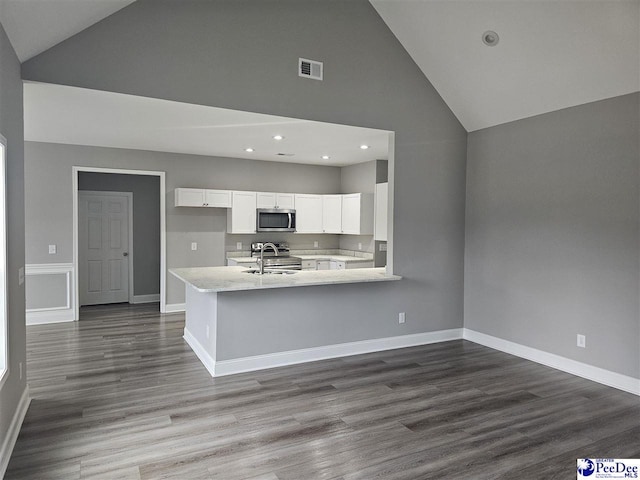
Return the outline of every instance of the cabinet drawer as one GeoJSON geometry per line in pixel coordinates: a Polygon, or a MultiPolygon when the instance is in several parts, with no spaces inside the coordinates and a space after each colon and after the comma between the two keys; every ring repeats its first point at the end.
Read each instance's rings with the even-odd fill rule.
{"type": "Polygon", "coordinates": [[[302,260],[302,269],[305,270],[316,270],[317,268],[316,260],[302,260]]]}
{"type": "Polygon", "coordinates": [[[329,270],[330,268],[330,261],[328,260],[318,260],[317,263],[317,270],[329,270]]]}

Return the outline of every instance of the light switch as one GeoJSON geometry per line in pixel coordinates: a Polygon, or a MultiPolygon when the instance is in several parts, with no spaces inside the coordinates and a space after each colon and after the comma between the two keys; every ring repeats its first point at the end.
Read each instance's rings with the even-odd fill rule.
{"type": "Polygon", "coordinates": [[[197,249],[197,242],[192,242],[191,245],[191,249],[192,251],[196,251],[197,249]]]}
{"type": "Polygon", "coordinates": [[[314,241],[313,244],[314,248],[318,248],[319,244],[319,242],[318,241],[314,241]]]}
{"type": "Polygon", "coordinates": [[[56,254],[57,250],[57,249],[56,245],[49,245],[48,248],[48,253],[51,254],[56,254]]]}
{"type": "Polygon", "coordinates": [[[242,242],[237,242],[236,245],[236,249],[237,251],[241,251],[242,249],[242,242]]]}
{"type": "Polygon", "coordinates": [[[25,271],[24,267],[20,267],[18,272],[19,280],[19,285],[21,285],[24,283],[25,279],[25,271]]]}

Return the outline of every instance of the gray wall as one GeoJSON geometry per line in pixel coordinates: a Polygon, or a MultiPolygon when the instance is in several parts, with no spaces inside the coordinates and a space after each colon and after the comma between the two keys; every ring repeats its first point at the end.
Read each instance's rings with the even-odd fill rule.
{"type": "MultiPolygon", "coordinates": [[[[395,131],[395,206],[394,269],[405,278],[400,284],[369,288],[345,284],[337,303],[329,300],[325,288],[314,289],[306,296],[308,309],[323,309],[328,300],[332,302],[331,312],[339,319],[354,316],[367,327],[357,330],[362,339],[386,336],[391,325],[397,325],[397,311],[407,312],[407,322],[399,333],[413,333],[463,327],[463,275],[466,132],[367,0],[216,0],[204,1],[140,0],[24,64],[22,69],[24,79],[70,85],[278,115],[395,131]],[[297,77],[296,71],[299,56],[324,61],[324,82],[297,77]],[[384,300],[386,309],[375,308],[384,300]]],[[[170,166],[156,154],[150,164],[161,170],[170,166]]],[[[279,307],[269,299],[266,311],[279,307]]]]}
{"type": "MultiPolygon", "coordinates": [[[[226,235],[227,209],[174,207],[174,188],[183,187],[278,191],[281,187],[282,170],[287,169],[287,187],[293,185],[300,191],[314,193],[330,193],[340,189],[340,168],[334,167],[298,165],[240,159],[234,159],[132,150],[29,142],[25,142],[26,226],[26,247],[27,263],[72,263],[72,166],[79,166],[166,171],[167,261],[168,267],[225,265],[225,243],[235,249],[235,241],[242,241],[248,250],[248,243],[257,236],[239,235],[226,235]],[[57,255],[48,255],[48,244],[58,244],[57,255]],[[191,251],[191,242],[198,242],[198,251],[191,251]]],[[[167,304],[184,303],[184,288],[181,282],[169,275],[167,279],[167,304]]],[[[291,235],[286,239],[295,247],[304,248],[315,237],[310,235],[291,235]]],[[[317,235],[321,248],[337,248],[338,242],[335,235],[325,239],[317,235]]],[[[95,184],[85,184],[92,188],[101,185],[97,178],[95,184]]],[[[118,185],[105,184],[106,190],[118,185]]]]}
{"type": "Polygon", "coordinates": [[[125,175],[90,172],[80,172],[78,176],[78,190],[130,192],[133,194],[133,243],[132,250],[134,274],[134,295],[160,294],[160,181],[158,176],[125,175]]]}
{"type": "Polygon", "coordinates": [[[465,327],[633,377],[640,378],[639,251],[639,130],[640,94],[636,93],[555,112],[471,133],[469,137],[468,157],[465,292],[465,327]],[[576,348],[577,333],[586,335],[587,349],[576,348]]]}
{"type": "Polygon", "coordinates": [[[10,424],[21,396],[26,386],[26,378],[20,379],[20,364],[26,365],[25,294],[24,285],[18,285],[18,271],[24,264],[24,205],[23,118],[22,83],[20,77],[20,64],[0,24],[0,132],[7,140],[7,230],[8,252],[7,278],[8,300],[8,359],[9,375],[0,392],[0,446],[4,442],[10,424]]]}

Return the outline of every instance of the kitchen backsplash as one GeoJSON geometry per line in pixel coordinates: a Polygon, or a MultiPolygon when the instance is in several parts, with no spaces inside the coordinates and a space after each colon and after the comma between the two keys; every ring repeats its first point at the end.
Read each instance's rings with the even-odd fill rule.
{"type": "Polygon", "coordinates": [[[329,254],[338,254],[339,250],[349,251],[346,255],[359,256],[366,253],[370,255],[373,253],[373,236],[353,236],[354,240],[345,245],[340,237],[348,237],[343,235],[313,234],[274,233],[272,234],[265,233],[263,234],[246,234],[248,235],[228,234],[225,235],[225,251],[228,257],[231,252],[241,252],[249,255],[250,247],[252,242],[263,242],[267,241],[278,242],[287,242],[291,250],[298,251],[299,254],[305,254],[301,251],[309,251],[309,254],[318,253],[322,253],[326,250],[329,254]],[[238,249],[238,241],[243,245],[238,249]],[[318,242],[316,247],[314,242],[318,242]],[[361,243],[362,249],[359,248],[361,243]]]}

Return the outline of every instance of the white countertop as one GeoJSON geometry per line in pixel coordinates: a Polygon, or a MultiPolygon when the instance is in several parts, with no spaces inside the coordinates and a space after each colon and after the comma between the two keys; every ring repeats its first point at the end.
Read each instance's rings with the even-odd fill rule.
{"type": "Polygon", "coordinates": [[[203,293],[279,288],[350,283],[378,282],[399,280],[403,277],[392,275],[387,275],[385,268],[366,268],[342,270],[300,271],[290,275],[270,274],[261,275],[246,273],[247,268],[242,266],[227,266],[220,267],[173,268],[169,270],[171,274],[203,293]]]}

